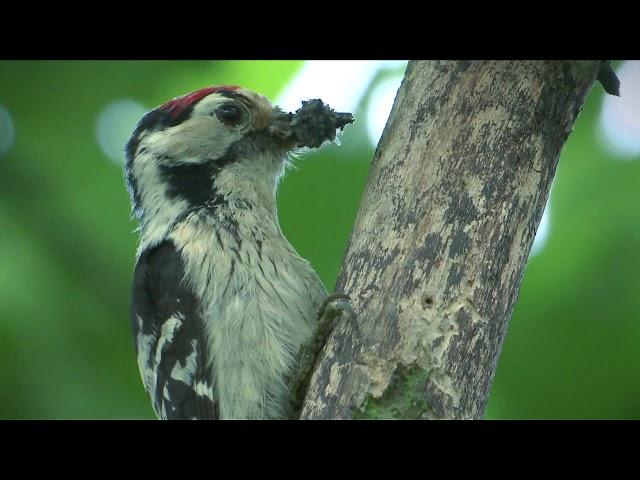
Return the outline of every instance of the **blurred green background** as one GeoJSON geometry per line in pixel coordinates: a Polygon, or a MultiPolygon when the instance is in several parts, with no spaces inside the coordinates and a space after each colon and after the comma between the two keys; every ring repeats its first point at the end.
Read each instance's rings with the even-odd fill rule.
{"type": "MultiPolygon", "coordinates": [[[[314,264],[330,291],[333,286],[366,179],[375,144],[404,69],[404,62],[371,62],[363,69],[348,62],[332,74],[329,67],[294,61],[101,61],[1,61],[0,70],[0,418],[155,418],[139,378],[129,321],[130,284],[137,238],[122,174],[122,145],[143,112],[173,97],[212,84],[238,84],[294,106],[316,80],[316,95],[339,109],[343,100],[354,108],[359,121],[342,136],[342,146],[332,145],[303,156],[282,183],[278,198],[282,228],[300,253],[314,264]],[[345,100],[327,98],[330,79],[348,93],[345,100]]],[[[601,86],[595,85],[561,157],[549,207],[527,269],[500,360],[485,418],[640,418],[640,309],[638,281],[640,270],[640,159],[633,140],[640,137],[640,115],[638,62],[616,62],[616,67],[636,80],[623,82],[622,99],[605,100],[601,86]],[[631,143],[624,149],[608,146],[608,142],[631,143]],[[616,140],[616,132],[628,135],[616,140]]]]}

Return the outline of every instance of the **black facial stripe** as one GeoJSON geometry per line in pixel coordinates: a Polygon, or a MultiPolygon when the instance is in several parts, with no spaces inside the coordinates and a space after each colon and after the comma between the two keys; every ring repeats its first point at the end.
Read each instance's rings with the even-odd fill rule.
{"type": "Polygon", "coordinates": [[[169,111],[159,107],[148,112],[140,120],[125,147],[125,176],[135,213],[140,207],[140,195],[138,183],[133,173],[133,163],[140,142],[140,138],[144,132],[154,132],[163,130],[167,128],[181,124],[188,119],[191,115],[197,102],[183,109],[178,115],[172,116],[169,111]]]}
{"type": "Polygon", "coordinates": [[[226,166],[235,162],[240,158],[251,158],[264,153],[266,146],[271,140],[264,132],[250,132],[243,138],[229,146],[226,153],[220,158],[209,160],[196,164],[172,163],[180,160],[164,159],[165,164],[160,166],[161,175],[168,186],[167,193],[170,199],[181,198],[187,200],[191,207],[184,215],[188,214],[194,208],[204,208],[208,210],[212,210],[219,206],[226,204],[224,196],[215,189],[214,183],[216,175],[226,166]]]}
{"type": "Polygon", "coordinates": [[[164,180],[168,185],[167,194],[170,198],[182,198],[188,201],[191,206],[198,207],[214,208],[224,202],[222,195],[215,191],[214,184],[215,176],[224,166],[236,161],[238,156],[231,147],[228,152],[221,158],[198,164],[185,164],[161,165],[160,169],[164,180]]]}
{"type": "MultiPolygon", "coordinates": [[[[227,203],[224,196],[215,190],[214,181],[216,176],[224,166],[236,162],[238,158],[253,158],[257,155],[264,154],[267,149],[277,151],[280,145],[265,132],[249,132],[242,138],[229,147],[226,154],[222,157],[195,164],[179,163],[180,159],[158,158],[162,163],[159,167],[162,179],[167,185],[167,195],[170,199],[179,198],[186,199],[190,206],[181,216],[185,216],[196,209],[203,208],[209,211],[227,203]]],[[[157,109],[150,112],[141,119],[125,149],[125,175],[134,209],[134,215],[138,218],[142,218],[140,188],[133,172],[133,163],[135,156],[140,154],[139,147],[140,138],[146,131],[158,131],[170,125],[167,114],[157,109]]],[[[233,92],[223,92],[227,96],[233,96],[233,92]]]]}
{"type": "Polygon", "coordinates": [[[135,213],[139,210],[141,201],[138,183],[133,173],[133,162],[136,155],[142,134],[147,131],[156,131],[161,130],[170,126],[171,120],[167,112],[159,108],[157,108],[146,113],[138,123],[135,129],[125,147],[125,176],[135,213]]]}
{"type": "Polygon", "coordinates": [[[157,131],[178,124],[173,122],[170,116],[167,112],[159,108],[157,108],[146,113],[138,123],[132,135],[125,148],[125,156],[128,164],[133,162],[133,158],[135,157],[137,148],[139,144],[142,133],[146,131],[157,131]]]}

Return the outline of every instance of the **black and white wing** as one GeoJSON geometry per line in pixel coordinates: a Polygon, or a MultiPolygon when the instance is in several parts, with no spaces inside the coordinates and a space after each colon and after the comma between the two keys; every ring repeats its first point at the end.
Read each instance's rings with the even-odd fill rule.
{"type": "Polygon", "coordinates": [[[162,419],[213,419],[217,418],[210,363],[207,354],[207,343],[200,304],[184,282],[184,270],[182,258],[171,241],[165,241],[159,245],[143,252],[137,261],[134,273],[131,312],[131,317],[138,363],[145,388],[150,397],[157,416],[162,419]]]}

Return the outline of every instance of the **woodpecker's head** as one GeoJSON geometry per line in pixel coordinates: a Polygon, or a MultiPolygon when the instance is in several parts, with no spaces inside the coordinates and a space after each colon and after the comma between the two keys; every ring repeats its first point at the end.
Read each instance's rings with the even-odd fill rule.
{"type": "Polygon", "coordinates": [[[125,175],[133,206],[133,211],[143,231],[151,223],[171,223],[184,213],[195,210],[214,212],[218,207],[235,203],[274,206],[277,183],[284,170],[288,152],[299,147],[317,147],[326,140],[333,140],[337,130],[354,121],[351,115],[336,113],[318,99],[307,102],[294,114],[283,112],[262,95],[236,86],[217,86],[203,89],[174,99],[147,113],[140,121],[125,148],[125,175]]]}

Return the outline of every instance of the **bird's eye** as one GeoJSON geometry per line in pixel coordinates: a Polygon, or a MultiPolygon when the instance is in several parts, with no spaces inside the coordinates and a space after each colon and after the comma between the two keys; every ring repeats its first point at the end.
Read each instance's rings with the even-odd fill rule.
{"type": "Polygon", "coordinates": [[[227,125],[232,126],[238,125],[242,119],[242,112],[240,108],[235,105],[231,104],[224,104],[217,109],[215,113],[218,119],[227,125]]]}

